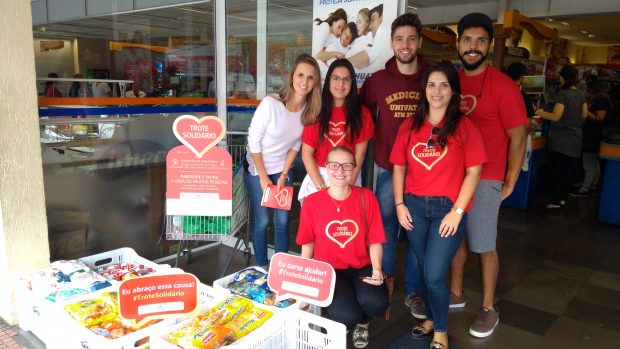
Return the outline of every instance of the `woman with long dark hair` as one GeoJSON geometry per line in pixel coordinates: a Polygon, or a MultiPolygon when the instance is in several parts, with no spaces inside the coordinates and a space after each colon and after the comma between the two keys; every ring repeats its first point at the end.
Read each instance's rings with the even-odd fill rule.
{"type": "Polygon", "coordinates": [[[398,218],[414,248],[414,253],[419,270],[422,294],[426,307],[427,319],[412,329],[413,338],[422,338],[433,333],[432,349],[448,349],[447,323],[450,294],[445,277],[447,271],[464,235],[466,217],[486,158],[482,136],[471,120],[461,115],[459,108],[461,93],[458,72],[450,65],[439,64],[428,69],[423,76],[422,85],[426,93],[414,117],[402,123],[389,160],[394,164],[393,179],[394,199],[398,218]]]}
{"type": "Polygon", "coordinates": [[[581,156],[582,146],[582,124],[588,114],[588,110],[585,94],[576,87],[578,82],[578,71],[573,65],[566,65],[559,72],[561,86],[555,97],[553,112],[547,112],[542,109],[537,109],[536,114],[545,119],[552,121],[551,125],[548,145],[550,152],[550,160],[553,171],[553,201],[546,206],[551,209],[561,208],[565,202],[568,191],[567,173],[572,164],[581,156]]]}
{"type": "Polygon", "coordinates": [[[340,8],[332,12],[324,21],[317,17],[314,21],[317,28],[313,29],[313,37],[312,56],[316,59],[324,62],[331,58],[326,53],[324,49],[339,38],[343,29],[347,23],[347,14],[345,10],[340,8]]]}
{"type": "Polygon", "coordinates": [[[357,88],[354,69],[350,62],[345,59],[337,59],[329,66],[322,92],[322,103],[320,112],[316,123],[305,127],[302,136],[302,159],[308,175],[301,184],[298,200],[302,203],[304,197],[329,185],[325,163],[327,155],[332,148],[336,146],[346,147],[354,153],[357,164],[350,177],[352,185],[361,185],[360,173],[369,140],[374,136],[373,122],[369,110],[358,102],[357,88]]]}
{"type": "MultiPolygon", "coordinates": [[[[320,109],[321,100],[319,68],[315,60],[308,54],[301,54],[296,59],[286,82],[277,94],[266,96],[256,109],[248,131],[248,149],[246,159],[247,164],[244,178],[250,197],[253,216],[251,229],[253,246],[258,266],[268,266],[267,251],[267,229],[269,221],[269,208],[261,206],[263,193],[268,184],[286,185],[291,186],[293,182],[289,175],[291,168],[301,146],[300,138],[304,126],[313,123],[320,109]]],[[[288,252],[289,242],[288,222],[289,210],[274,209],[274,243],[276,252],[288,252]]]]}

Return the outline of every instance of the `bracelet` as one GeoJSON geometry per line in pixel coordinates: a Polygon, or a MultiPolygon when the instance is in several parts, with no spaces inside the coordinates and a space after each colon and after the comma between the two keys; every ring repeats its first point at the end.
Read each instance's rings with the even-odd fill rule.
{"type": "Polygon", "coordinates": [[[404,203],[402,202],[398,203],[396,203],[395,206],[404,205],[404,203]]]}
{"type": "Polygon", "coordinates": [[[281,177],[285,177],[283,178],[288,179],[288,173],[283,171],[281,174],[281,177]]]}
{"type": "Polygon", "coordinates": [[[325,184],[321,184],[315,187],[319,190],[323,190],[321,189],[325,188],[325,184]]]}

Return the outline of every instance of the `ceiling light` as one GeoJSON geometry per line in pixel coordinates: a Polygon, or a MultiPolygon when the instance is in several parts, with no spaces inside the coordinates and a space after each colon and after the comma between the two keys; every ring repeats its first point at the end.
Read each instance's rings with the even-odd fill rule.
{"type": "Polygon", "coordinates": [[[555,21],[551,18],[547,18],[547,21],[551,22],[555,21]]]}
{"type": "Polygon", "coordinates": [[[418,10],[418,7],[413,6],[409,5],[407,7],[414,10],[418,10]]]}
{"type": "Polygon", "coordinates": [[[582,30],[581,33],[584,34],[588,34],[588,32],[584,30],[582,30]]]}
{"type": "Polygon", "coordinates": [[[560,23],[566,26],[570,25],[569,24],[568,22],[563,21],[560,23]]]}
{"type": "Polygon", "coordinates": [[[593,34],[589,34],[588,37],[593,38],[596,36],[593,34]]]}

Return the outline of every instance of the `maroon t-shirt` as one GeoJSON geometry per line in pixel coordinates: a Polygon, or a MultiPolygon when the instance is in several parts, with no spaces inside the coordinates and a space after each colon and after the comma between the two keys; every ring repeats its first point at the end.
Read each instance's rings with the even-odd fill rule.
{"type": "Polygon", "coordinates": [[[369,108],[372,113],[377,115],[376,123],[375,162],[382,168],[391,170],[392,166],[389,159],[400,125],[405,120],[412,117],[416,111],[423,94],[421,83],[422,76],[428,67],[428,65],[421,55],[417,55],[418,69],[415,75],[405,75],[399,72],[394,57],[387,61],[384,69],[376,72],[366,79],[359,93],[360,101],[369,108]]]}

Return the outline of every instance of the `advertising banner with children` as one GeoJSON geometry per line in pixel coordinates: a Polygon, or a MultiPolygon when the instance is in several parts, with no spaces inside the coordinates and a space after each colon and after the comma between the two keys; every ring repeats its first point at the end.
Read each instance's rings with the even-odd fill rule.
{"type": "Polygon", "coordinates": [[[317,61],[321,70],[321,76],[324,80],[330,64],[338,58],[347,58],[355,68],[357,84],[361,86],[365,79],[377,70],[383,69],[386,61],[394,55],[390,45],[391,22],[397,17],[397,1],[365,0],[315,0],[313,5],[312,40],[312,55],[317,61]]]}

